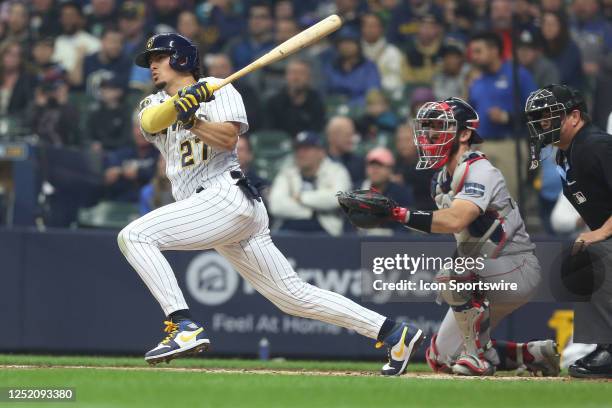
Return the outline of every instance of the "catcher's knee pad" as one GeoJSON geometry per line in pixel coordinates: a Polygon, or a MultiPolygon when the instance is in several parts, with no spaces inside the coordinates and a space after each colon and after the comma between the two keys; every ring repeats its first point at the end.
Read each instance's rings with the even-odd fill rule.
{"type": "Polygon", "coordinates": [[[435,372],[444,373],[451,373],[452,371],[450,367],[442,358],[439,353],[437,348],[436,341],[438,335],[436,334],[432,336],[430,346],[426,349],[425,354],[426,360],[431,369],[435,372]]]}
{"type": "Polygon", "coordinates": [[[459,274],[449,269],[441,269],[437,274],[435,278],[436,282],[441,284],[442,289],[438,290],[438,300],[443,301],[452,307],[453,306],[461,306],[472,300],[474,296],[473,291],[467,290],[454,290],[452,286],[453,282],[460,282],[473,281],[475,277],[474,273],[467,272],[459,274]]]}

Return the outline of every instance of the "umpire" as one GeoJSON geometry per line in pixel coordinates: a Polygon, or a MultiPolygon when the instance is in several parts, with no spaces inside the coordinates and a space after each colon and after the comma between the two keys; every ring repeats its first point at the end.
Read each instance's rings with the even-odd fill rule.
{"type": "MultiPolygon", "coordinates": [[[[609,259],[612,254],[612,214],[612,136],[599,129],[593,125],[587,112],[586,103],[580,92],[565,85],[549,85],[532,93],[527,100],[525,110],[530,136],[531,170],[538,168],[540,148],[547,145],[558,146],[557,162],[565,196],[579,213],[592,231],[580,234],[573,248],[582,250],[593,244],[600,242],[596,247],[604,250],[609,259]]],[[[592,294],[589,302],[575,304],[575,328],[574,341],[581,343],[597,343],[597,349],[569,367],[569,374],[575,377],[592,378],[612,378],[612,284],[612,277],[608,271],[605,283],[592,294]]],[[[605,267],[609,260],[602,265],[593,263],[592,268],[605,267]]]]}

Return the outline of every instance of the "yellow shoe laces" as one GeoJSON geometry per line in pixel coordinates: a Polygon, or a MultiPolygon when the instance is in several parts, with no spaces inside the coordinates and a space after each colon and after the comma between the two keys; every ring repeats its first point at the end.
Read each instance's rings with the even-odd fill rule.
{"type": "Polygon", "coordinates": [[[174,338],[174,335],[178,332],[179,326],[175,323],[171,321],[164,321],[164,324],[167,326],[164,328],[164,332],[169,333],[164,340],[161,341],[162,345],[167,343],[174,338]]]}

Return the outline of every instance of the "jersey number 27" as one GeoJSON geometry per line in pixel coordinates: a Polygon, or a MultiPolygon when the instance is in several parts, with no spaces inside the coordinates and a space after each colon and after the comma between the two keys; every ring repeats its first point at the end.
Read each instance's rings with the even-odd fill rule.
{"type": "Polygon", "coordinates": [[[181,163],[181,167],[184,168],[189,167],[195,164],[195,159],[194,154],[197,150],[200,144],[201,146],[201,150],[200,155],[201,161],[205,163],[209,160],[211,151],[210,147],[204,143],[202,143],[200,139],[196,138],[197,139],[192,139],[183,141],[180,145],[181,163]]]}

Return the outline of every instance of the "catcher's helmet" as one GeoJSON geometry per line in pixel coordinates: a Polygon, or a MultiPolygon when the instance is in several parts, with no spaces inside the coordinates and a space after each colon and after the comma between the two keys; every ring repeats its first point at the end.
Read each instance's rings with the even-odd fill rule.
{"type": "Polygon", "coordinates": [[[147,68],[149,68],[150,61],[149,60],[151,55],[159,53],[171,55],[169,63],[172,68],[177,71],[192,72],[199,70],[199,54],[196,46],[190,40],[183,36],[175,33],[163,33],[152,36],[147,42],[145,50],[138,55],[135,59],[136,65],[147,68]]]}
{"type": "Polygon", "coordinates": [[[437,169],[443,166],[448,160],[454,145],[457,133],[465,129],[471,130],[470,144],[479,143],[483,141],[476,131],[479,125],[479,118],[477,112],[465,101],[454,96],[443,101],[426,103],[419,110],[414,121],[414,136],[419,158],[416,169],[437,169]]]}
{"type": "Polygon", "coordinates": [[[530,169],[538,168],[540,148],[550,144],[557,144],[560,140],[562,122],[566,115],[575,110],[585,114],[587,113],[586,103],[581,93],[577,90],[565,85],[552,84],[531,93],[526,102],[525,111],[530,138],[531,161],[530,169]]]}

